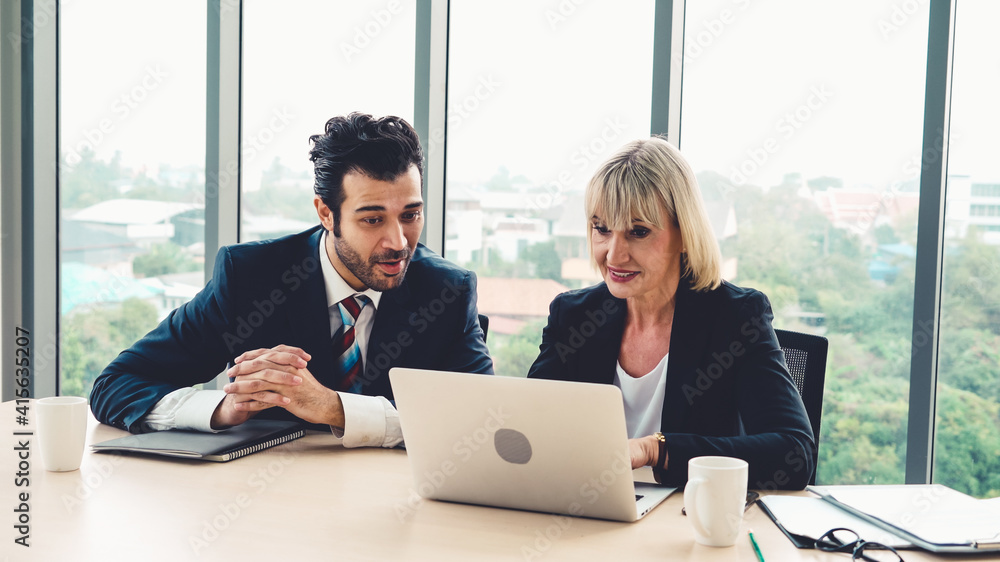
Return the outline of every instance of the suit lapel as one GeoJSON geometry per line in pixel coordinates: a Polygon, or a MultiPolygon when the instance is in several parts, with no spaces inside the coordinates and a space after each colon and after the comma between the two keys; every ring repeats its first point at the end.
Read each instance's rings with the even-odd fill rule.
{"type": "Polygon", "coordinates": [[[412,302],[409,284],[405,278],[398,288],[384,292],[378,307],[368,343],[364,363],[364,378],[371,383],[365,386],[364,394],[391,396],[387,373],[389,368],[388,364],[395,364],[396,357],[388,356],[388,362],[382,359],[384,349],[396,349],[392,344],[398,341],[401,331],[408,331],[411,326],[409,319],[415,307],[412,302]]]}
{"type": "Polygon", "coordinates": [[[683,432],[682,420],[689,418],[685,413],[692,407],[689,398],[697,387],[698,358],[702,357],[710,335],[712,318],[716,316],[697,292],[691,291],[687,280],[682,280],[678,289],[672,327],[662,419],[662,432],[683,432]]]}
{"type": "MultiPolygon", "coordinates": [[[[627,313],[627,306],[624,300],[617,299],[604,287],[604,296],[598,305],[602,311],[607,309],[603,306],[607,299],[613,299],[617,305],[614,312],[609,313],[605,324],[598,327],[592,318],[583,317],[576,319],[582,323],[574,327],[581,340],[582,345],[579,350],[579,372],[583,374],[585,382],[613,384],[620,347],[624,330],[627,313]],[[588,323],[597,329],[592,335],[588,335],[588,323]]],[[[574,345],[572,334],[568,344],[574,345]]]]}
{"type": "Polygon", "coordinates": [[[306,274],[301,286],[289,296],[288,321],[296,336],[283,339],[302,343],[298,346],[311,354],[308,369],[319,382],[331,388],[337,388],[341,373],[336,372],[330,333],[329,309],[323,275],[319,260],[326,259],[325,253],[321,254],[320,243],[322,239],[322,228],[309,238],[309,243],[300,257],[292,263],[302,263],[310,257],[317,261],[315,270],[306,274]]]}

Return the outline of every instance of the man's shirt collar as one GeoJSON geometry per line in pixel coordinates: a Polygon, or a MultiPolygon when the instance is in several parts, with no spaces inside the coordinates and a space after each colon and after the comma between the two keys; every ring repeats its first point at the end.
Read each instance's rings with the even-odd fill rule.
{"type": "MultiPolygon", "coordinates": [[[[350,286],[341,276],[334,267],[327,251],[327,238],[330,233],[324,229],[320,242],[321,266],[329,306],[331,307],[348,297],[359,293],[350,286]]],[[[379,304],[382,292],[369,288],[360,293],[370,298],[376,310],[379,304]]]]}

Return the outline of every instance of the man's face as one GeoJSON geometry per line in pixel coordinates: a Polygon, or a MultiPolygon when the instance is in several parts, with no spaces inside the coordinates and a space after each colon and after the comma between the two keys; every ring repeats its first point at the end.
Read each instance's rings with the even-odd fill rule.
{"type": "Polygon", "coordinates": [[[327,238],[327,252],[338,272],[356,291],[371,288],[381,292],[400,286],[423,227],[423,203],[421,195],[421,179],[417,166],[411,166],[409,170],[390,182],[376,180],[356,172],[347,173],[343,178],[344,199],[340,211],[340,236],[332,236],[332,213],[319,212],[324,225],[331,233],[327,238]]]}

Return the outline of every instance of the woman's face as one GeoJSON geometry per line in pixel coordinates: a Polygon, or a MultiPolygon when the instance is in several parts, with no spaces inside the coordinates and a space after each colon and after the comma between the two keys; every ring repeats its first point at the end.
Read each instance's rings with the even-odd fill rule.
{"type": "Polygon", "coordinates": [[[611,231],[598,212],[591,219],[591,242],[592,254],[611,293],[617,298],[654,297],[660,292],[664,298],[672,298],[680,278],[681,270],[680,256],[683,246],[679,228],[671,224],[662,229],[635,219],[629,231],[611,231]]]}

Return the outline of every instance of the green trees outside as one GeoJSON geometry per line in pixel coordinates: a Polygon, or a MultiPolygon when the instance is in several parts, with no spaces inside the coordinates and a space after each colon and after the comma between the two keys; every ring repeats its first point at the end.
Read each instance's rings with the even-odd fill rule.
{"type": "MultiPolygon", "coordinates": [[[[818,481],[822,483],[903,483],[912,345],[932,345],[929,332],[913,338],[913,258],[891,258],[899,273],[882,283],[871,280],[866,266],[877,257],[878,245],[913,239],[916,227],[913,215],[894,225],[882,224],[862,233],[834,227],[809,198],[798,197],[794,186],[779,186],[766,191],[750,186],[715,194],[732,198],[738,221],[738,284],[759,288],[772,297],[778,327],[808,331],[808,327],[796,326],[783,312],[796,310],[823,314],[830,345],[820,446],[818,481]]],[[[997,478],[1000,470],[1000,248],[981,242],[974,230],[965,239],[949,242],[946,258],[939,365],[935,481],[977,496],[1000,496],[997,478]]]]}
{"type": "MultiPolygon", "coordinates": [[[[153,304],[133,298],[117,303],[106,303],[100,306],[72,310],[63,316],[60,325],[60,394],[88,397],[95,378],[111,360],[154,327],[157,322],[157,310],[153,304]]],[[[204,184],[198,185],[197,178],[191,175],[183,185],[168,185],[141,172],[136,173],[122,168],[120,154],[116,154],[108,161],[98,160],[90,148],[84,148],[72,162],[65,159],[60,169],[60,207],[65,211],[75,211],[110,199],[121,198],[185,202],[198,202],[204,193],[204,184]]],[[[181,246],[169,242],[152,246],[149,252],[135,257],[133,271],[138,278],[195,270],[203,266],[184,253],[181,246]]],[[[160,175],[171,172],[165,168],[160,175]]]]}
{"type": "Polygon", "coordinates": [[[199,270],[203,265],[184,253],[182,248],[176,244],[169,242],[152,246],[147,253],[137,256],[133,262],[133,273],[137,278],[152,277],[173,273],[187,272],[199,270]]]}
{"type": "Polygon", "coordinates": [[[286,218],[318,223],[317,215],[313,204],[314,193],[312,188],[313,182],[312,175],[307,173],[296,173],[286,166],[276,157],[269,168],[263,172],[259,189],[245,190],[242,197],[245,211],[260,216],[278,215],[286,218]]]}
{"type": "MultiPolygon", "coordinates": [[[[752,186],[733,187],[719,174],[705,173],[699,176],[705,198],[732,202],[738,223],[738,237],[723,242],[724,255],[738,257],[737,284],[758,288],[770,296],[778,328],[811,330],[795,320],[804,313],[822,315],[830,344],[818,473],[819,483],[901,483],[904,478],[911,345],[932,345],[928,338],[912,341],[913,258],[879,255],[879,244],[910,243],[915,239],[915,213],[862,231],[834,227],[811,199],[800,196],[803,182],[790,181],[767,190],[752,186]],[[877,258],[898,269],[883,281],[872,280],[867,267],[877,258]]],[[[939,365],[935,481],[977,496],[1000,496],[1000,248],[983,242],[973,229],[963,240],[948,240],[943,288],[939,365]]],[[[95,377],[112,358],[156,325],[156,309],[147,303],[130,299],[114,307],[71,312],[61,324],[61,393],[87,395],[95,377]]],[[[128,178],[132,189],[123,195],[115,186],[126,180],[116,157],[109,162],[96,161],[91,153],[83,153],[79,162],[62,176],[62,208],[81,208],[111,197],[173,194],[190,201],[191,191],[163,187],[148,178],[128,178]]],[[[560,281],[560,258],[552,241],[528,246],[517,263],[507,263],[492,254],[487,266],[468,264],[481,275],[542,277],[560,281]]],[[[530,323],[517,335],[490,334],[490,346],[496,358],[499,374],[522,376],[536,357],[544,321],[530,323]]],[[[161,245],[133,262],[137,276],[153,276],[190,267],[176,246],[161,245]]],[[[265,186],[245,199],[263,209],[275,209],[287,203],[280,194],[289,174],[277,160],[265,176],[265,186]]],[[[491,181],[499,190],[523,180],[502,170],[491,181]]],[[[804,183],[812,189],[839,189],[836,178],[820,178],[804,183]]]]}
{"type": "Polygon", "coordinates": [[[482,277],[519,278],[532,278],[551,279],[563,284],[561,265],[563,261],[556,250],[555,242],[547,241],[529,245],[521,252],[516,261],[511,262],[505,260],[498,250],[490,248],[487,263],[472,262],[464,264],[466,268],[474,270],[482,277]]]}
{"type": "Polygon", "coordinates": [[[111,360],[143,336],[156,325],[157,315],[153,305],[137,299],[127,299],[121,305],[110,308],[77,312],[64,318],[61,327],[60,358],[61,380],[60,393],[64,395],[89,396],[94,380],[111,360]]]}
{"type": "MultiPolygon", "coordinates": [[[[770,297],[779,328],[812,331],[794,320],[796,312],[822,313],[830,344],[820,444],[818,482],[830,484],[867,483],[900,483],[904,482],[913,308],[914,266],[912,258],[889,258],[899,272],[883,283],[871,280],[867,267],[878,255],[878,245],[914,239],[916,215],[905,216],[897,225],[881,224],[860,233],[834,227],[810,199],[798,195],[799,185],[782,185],[766,190],[752,186],[732,187],[718,174],[706,173],[699,177],[705,197],[732,201],[739,222],[737,240],[723,243],[724,255],[738,257],[737,284],[760,289],[770,297]]],[[[983,243],[974,231],[963,240],[950,242],[947,251],[939,364],[935,481],[977,496],[1000,496],[1000,248],[983,243]]],[[[534,323],[506,341],[491,343],[500,374],[524,375],[536,355],[542,326],[534,323]]],[[[838,184],[823,178],[808,185],[836,188],[838,184]]],[[[923,338],[917,345],[931,344],[923,338]]]]}

